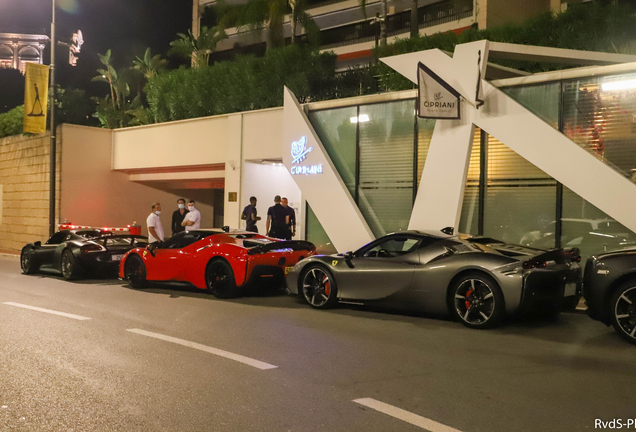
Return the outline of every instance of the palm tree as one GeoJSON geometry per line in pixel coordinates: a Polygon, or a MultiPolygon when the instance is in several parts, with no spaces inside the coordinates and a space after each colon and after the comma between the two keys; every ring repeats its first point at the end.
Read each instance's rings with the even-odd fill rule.
{"type": "Polygon", "coordinates": [[[104,55],[98,54],[100,61],[105,67],[105,69],[97,69],[98,75],[92,78],[92,81],[100,81],[109,83],[111,98],[111,103],[114,109],[121,108],[123,101],[121,100],[129,94],[129,88],[127,83],[122,79],[120,79],[119,75],[112,65],[112,54],[110,48],[104,55]]]}
{"type": "Polygon", "coordinates": [[[224,0],[220,0],[217,4],[217,12],[220,17],[219,24],[225,28],[237,27],[238,29],[247,27],[250,31],[257,32],[265,28],[266,34],[266,44],[267,50],[285,45],[284,30],[284,23],[286,15],[291,12],[292,43],[297,43],[297,26],[300,22],[312,38],[317,33],[318,27],[307,12],[308,5],[306,0],[248,0],[246,4],[234,5],[229,5],[224,0]]]}
{"type": "Polygon", "coordinates": [[[266,45],[268,50],[272,48],[284,45],[284,37],[283,28],[284,18],[287,11],[287,0],[248,0],[248,3],[231,5],[222,0],[217,3],[217,13],[220,18],[218,24],[224,28],[236,27],[240,29],[247,27],[251,31],[256,32],[265,28],[266,32],[266,45]]]}
{"type": "Polygon", "coordinates": [[[167,59],[162,59],[160,55],[152,56],[150,48],[147,48],[143,57],[144,58],[137,57],[133,62],[133,69],[139,71],[147,80],[152,78],[158,74],[161,70],[165,69],[168,63],[167,59]]]}
{"type": "Polygon", "coordinates": [[[209,27],[202,27],[198,38],[194,37],[190,29],[187,34],[178,33],[179,38],[170,43],[171,48],[169,53],[178,55],[192,59],[192,67],[199,67],[208,65],[210,54],[214,52],[218,43],[227,37],[225,32],[221,26],[209,27]]]}
{"type": "Polygon", "coordinates": [[[297,44],[297,27],[299,23],[304,27],[307,34],[311,40],[316,38],[319,33],[319,28],[311,16],[307,12],[308,7],[307,0],[288,0],[291,11],[291,44],[297,44]]]}

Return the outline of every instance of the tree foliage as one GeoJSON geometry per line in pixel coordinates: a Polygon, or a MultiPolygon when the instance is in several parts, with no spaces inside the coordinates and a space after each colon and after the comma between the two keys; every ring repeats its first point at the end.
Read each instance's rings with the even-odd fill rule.
{"type": "Polygon", "coordinates": [[[0,114],[0,138],[15,135],[20,135],[23,131],[24,105],[20,105],[3,114],[0,114]]]}
{"type": "Polygon", "coordinates": [[[152,56],[151,49],[147,48],[144,54],[143,58],[137,57],[133,61],[133,69],[137,71],[143,75],[145,79],[149,79],[153,77],[165,69],[168,63],[167,60],[162,58],[161,55],[156,55],[152,56]]]}
{"type": "Polygon", "coordinates": [[[171,48],[169,53],[183,57],[187,59],[192,58],[192,67],[198,67],[207,66],[209,62],[209,57],[216,49],[217,44],[222,40],[228,37],[222,27],[218,26],[210,27],[203,26],[200,30],[199,38],[195,38],[190,29],[187,34],[178,33],[178,39],[170,43],[171,48]]]}
{"type": "MultiPolygon", "coordinates": [[[[146,89],[149,108],[145,109],[141,104],[125,110],[129,122],[167,121],[279,106],[283,103],[283,86],[287,86],[304,102],[347,97],[414,88],[414,84],[379,61],[365,68],[336,72],[335,55],[331,53],[321,53],[306,46],[291,45],[266,51],[265,57],[238,56],[232,61],[220,62],[210,66],[203,65],[197,69],[180,69],[153,76],[148,81],[146,89]]],[[[533,18],[520,25],[508,25],[485,30],[470,29],[460,35],[450,32],[398,40],[393,44],[376,48],[374,52],[376,60],[383,57],[436,48],[452,53],[457,44],[486,39],[493,41],[574,49],[636,54],[636,7],[629,5],[607,5],[600,1],[581,4],[570,4],[567,11],[555,15],[546,13],[533,18]]],[[[557,64],[513,61],[497,61],[503,65],[530,72],[539,72],[563,67],[557,64]]],[[[268,9],[263,7],[267,2],[256,4],[249,3],[253,16],[261,15],[261,21],[237,14],[231,22],[229,14],[226,19],[234,25],[251,22],[266,23],[268,9]]]]}

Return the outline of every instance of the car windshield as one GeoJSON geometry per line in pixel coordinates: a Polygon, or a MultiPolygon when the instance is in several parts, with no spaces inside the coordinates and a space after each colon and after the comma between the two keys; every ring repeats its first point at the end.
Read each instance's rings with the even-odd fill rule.
{"type": "Polygon", "coordinates": [[[210,231],[191,231],[189,232],[183,232],[176,235],[162,243],[159,248],[162,249],[181,249],[186,247],[196,242],[212,235],[218,234],[218,232],[210,231]]]}

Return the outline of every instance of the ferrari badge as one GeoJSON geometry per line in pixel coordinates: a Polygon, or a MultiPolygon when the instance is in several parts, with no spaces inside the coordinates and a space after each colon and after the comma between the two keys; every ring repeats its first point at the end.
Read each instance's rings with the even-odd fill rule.
{"type": "Polygon", "coordinates": [[[335,267],[338,263],[340,261],[336,260],[333,260],[332,262],[332,266],[333,266],[335,267]]]}

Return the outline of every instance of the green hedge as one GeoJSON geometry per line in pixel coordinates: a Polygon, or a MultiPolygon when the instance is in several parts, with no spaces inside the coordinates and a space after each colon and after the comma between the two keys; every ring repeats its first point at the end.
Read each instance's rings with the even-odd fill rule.
{"type": "Polygon", "coordinates": [[[319,54],[305,47],[289,46],[270,51],[263,57],[246,56],[238,57],[234,61],[220,62],[208,67],[181,69],[158,75],[150,80],[145,88],[152,115],[159,122],[280,106],[283,102],[283,86],[289,87],[302,102],[333,98],[337,87],[335,70],[336,56],[331,53],[319,54]]]}
{"type": "Polygon", "coordinates": [[[15,135],[21,134],[23,131],[24,105],[21,105],[3,114],[0,114],[0,138],[15,135]]]}

